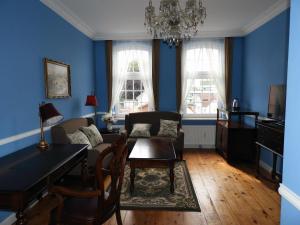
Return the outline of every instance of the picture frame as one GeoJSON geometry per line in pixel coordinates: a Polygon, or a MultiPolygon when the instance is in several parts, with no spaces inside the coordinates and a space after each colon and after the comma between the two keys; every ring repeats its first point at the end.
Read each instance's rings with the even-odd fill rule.
{"type": "Polygon", "coordinates": [[[46,98],[50,99],[54,99],[65,98],[71,97],[71,84],[70,69],[70,65],[60,62],[46,58],[44,60],[44,66],[45,86],[46,98]]]}

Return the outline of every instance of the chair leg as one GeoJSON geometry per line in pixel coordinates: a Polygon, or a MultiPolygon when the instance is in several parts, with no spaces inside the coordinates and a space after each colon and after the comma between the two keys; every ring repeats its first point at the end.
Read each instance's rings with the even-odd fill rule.
{"type": "Polygon", "coordinates": [[[117,205],[115,214],[116,214],[117,225],[122,225],[122,221],[121,216],[120,209],[119,205],[117,205]]]}

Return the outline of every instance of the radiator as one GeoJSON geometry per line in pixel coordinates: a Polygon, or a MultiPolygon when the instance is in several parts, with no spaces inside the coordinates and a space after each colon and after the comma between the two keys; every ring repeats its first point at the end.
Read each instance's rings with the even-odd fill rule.
{"type": "Polygon", "coordinates": [[[199,125],[195,126],[189,125],[184,125],[186,126],[182,126],[182,127],[184,131],[184,147],[187,148],[215,148],[215,126],[209,126],[199,125]]]}

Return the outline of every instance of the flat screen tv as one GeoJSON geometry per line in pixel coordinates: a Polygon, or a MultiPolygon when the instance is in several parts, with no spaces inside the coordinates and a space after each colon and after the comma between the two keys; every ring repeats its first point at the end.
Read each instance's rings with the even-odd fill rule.
{"type": "Polygon", "coordinates": [[[275,120],[280,121],[284,121],[285,113],[285,103],[286,89],[285,85],[271,85],[270,88],[269,96],[268,113],[268,117],[275,120]]]}

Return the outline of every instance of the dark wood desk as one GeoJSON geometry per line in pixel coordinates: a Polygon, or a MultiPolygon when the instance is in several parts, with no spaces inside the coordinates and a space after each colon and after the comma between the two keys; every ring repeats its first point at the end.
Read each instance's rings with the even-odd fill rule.
{"type": "Polygon", "coordinates": [[[170,192],[174,194],[174,165],[176,158],[174,147],[171,140],[169,141],[158,139],[146,139],[140,138],[142,139],[138,139],[136,143],[129,156],[130,166],[131,170],[130,177],[131,184],[130,187],[130,191],[132,194],[134,190],[134,186],[135,170],[137,168],[169,168],[170,174],[169,172],[170,178],[170,192]]]}
{"type": "Polygon", "coordinates": [[[216,150],[225,158],[227,162],[231,163],[235,163],[239,161],[249,161],[251,162],[255,160],[255,153],[256,127],[256,123],[259,113],[246,110],[233,111],[231,110],[217,109],[216,134],[216,141],[215,139],[216,146],[216,150]],[[254,119],[254,126],[249,126],[244,123],[245,116],[252,116],[252,119],[254,119]],[[224,119],[219,114],[225,114],[229,117],[224,119]],[[233,118],[236,116],[237,118],[233,118]]]}
{"type": "Polygon", "coordinates": [[[26,224],[26,218],[24,218],[24,210],[33,202],[40,197],[45,190],[82,161],[83,168],[86,168],[87,150],[87,145],[81,145],[50,145],[48,150],[42,152],[35,146],[30,146],[21,150],[1,158],[0,159],[0,209],[4,210],[17,211],[17,225],[26,224]]]}
{"type": "Polygon", "coordinates": [[[282,178],[281,174],[277,173],[277,158],[279,157],[283,158],[284,142],[284,124],[281,124],[275,121],[276,122],[270,122],[262,121],[257,123],[258,130],[257,141],[256,140],[257,150],[256,166],[257,176],[261,175],[260,174],[260,164],[259,166],[261,148],[263,148],[271,152],[273,156],[272,166],[272,170],[271,172],[272,176],[272,180],[273,180],[278,183],[280,183],[282,179],[282,178]]]}

